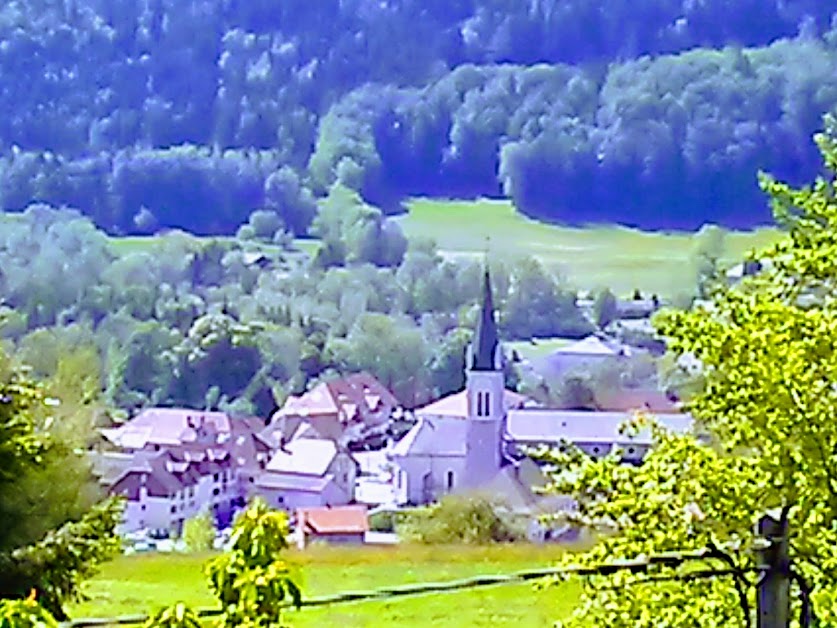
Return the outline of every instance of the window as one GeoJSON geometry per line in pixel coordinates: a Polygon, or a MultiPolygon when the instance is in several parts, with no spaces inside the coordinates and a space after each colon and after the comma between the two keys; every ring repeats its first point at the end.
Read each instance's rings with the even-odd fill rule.
{"type": "Polygon", "coordinates": [[[485,391],[484,396],[484,412],[483,416],[490,416],[490,393],[485,391]]]}
{"type": "Polygon", "coordinates": [[[481,417],[486,415],[485,406],[486,408],[486,393],[480,391],[477,394],[477,403],[476,416],[481,417]]]}
{"type": "Polygon", "coordinates": [[[147,505],[143,504],[141,506],[141,511],[145,511],[146,510],[146,506],[147,505]]]}
{"type": "Polygon", "coordinates": [[[170,511],[172,514],[176,512],[176,506],[173,505],[170,507],[170,511]]]}
{"type": "Polygon", "coordinates": [[[218,482],[220,478],[220,477],[219,473],[215,473],[213,476],[213,480],[216,482],[218,482]]]}
{"type": "Polygon", "coordinates": [[[215,496],[219,495],[219,490],[217,487],[213,489],[213,495],[215,496]]]}
{"type": "Polygon", "coordinates": [[[453,470],[448,470],[446,474],[446,486],[448,491],[452,490],[454,486],[454,482],[455,478],[453,470]]]}

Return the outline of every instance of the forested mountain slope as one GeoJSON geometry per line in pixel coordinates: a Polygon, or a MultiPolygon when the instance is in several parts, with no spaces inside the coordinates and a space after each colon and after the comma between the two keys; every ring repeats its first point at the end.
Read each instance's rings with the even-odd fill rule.
{"type": "Polygon", "coordinates": [[[111,231],[140,231],[173,225],[201,232],[231,232],[255,209],[265,206],[278,210],[293,231],[304,233],[312,214],[309,189],[318,194],[337,178],[390,210],[409,194],[468,195],[507,193],[525,213],[563,222],[614,221],[651,227],[690,227],[710,219],[741,226],[767,220],[767,211],[753,181],[758,167],[794,179],[818,163],[810,136],[837,101],[837,35],[830,29],[837,2],[818,0],[528,0],[317,0],[16,0],[0,9],[0,197],[6,209],[21,209],[34,200],[77,206],[111,231]]]}

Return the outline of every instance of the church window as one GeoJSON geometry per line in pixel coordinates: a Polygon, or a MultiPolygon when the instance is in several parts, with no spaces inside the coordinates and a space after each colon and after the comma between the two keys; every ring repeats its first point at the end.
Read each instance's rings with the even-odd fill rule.
{"type": "Polygon", "coordinates": [[[485,391],[484,396],[484,412],[483,416],[487,416],[486,417],[490,415],[490,393],[485,391]]]}
{"type": "Polygon", "coordinates": [[[454,486],[454,473],[452,470],[448,470],[446,474],[446,486],[448,491],[452,490],[454,486]]]}

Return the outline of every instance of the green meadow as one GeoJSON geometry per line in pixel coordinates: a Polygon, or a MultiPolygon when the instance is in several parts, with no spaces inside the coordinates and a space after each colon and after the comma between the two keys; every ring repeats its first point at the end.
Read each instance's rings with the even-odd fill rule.
{"type": "MultiPolygon", "coordinates": [[[[671,296],[694,284],[694,267],[690,259],[695,245],[693,233],[675,232],[645,232],[620,226],[593,226],[577,228],[556,226],[529,219],[517,212],[510,201],[485,199],[476,201],[414,199],[406,204],[409,211],[397,219],[408,236],[433,238],[444,253],[451,255],[482,255],[487,246],[492,255],[509,257],[530,255],[536,257],[552,270],[560,272],[575,286],[581,289],[609,287],[618,293],[627,294],[636,289],[665,296],[671,296]]],[[[747,251],[770,244],[778,238],[779,232],[771,227],[751,231],[730,232],[726,240],[725,264],[733,264],[739,261],[747,251]]]]}
{"type": "MultiPolygon", "coordinates": [[[[510,201],[482,199],[473,201],[428,199],[412,199],[405,204],[409,211],[396,218],[409,238],[432,238],[444,254],[453,257],[482,257],[487,249],[492,256],[507,259],[533,255],[553,271],[562,274],[576,289],[591,290],[607,287],[622,295],[628,295],[636,289],[668,297],[692,290],[695,282],[693,255],[696,234],[687,232],[647,232],[620,226],[563,227],[532,220],[518,213],[510,201]]],[[[723,264],[734,265],[750,250],[768,245],[780,237],[777,229],[764,227],[751,231],[733,231],[728,233],[723,264]]],[[[110,239],[115,254],[126,254],[153,250],[155,236],[135,236],[110,239]]],[[[294,242],[298,250],[310,256],[316,253],[318,240],[298,239],[294,242]]],[[[280,249],[273,245],[251,243],[254,249],[276,254],[280,249]]]]}
{"type": "MultiPolygon", "coordinates": [[[[484,574],[506,573],[549,566],[563,550],[557,546],[503,545],[484,547],[437,547],[404,545],[393,547],[311,547],[303,552],[291,551],[287,557],[298,568],[305,598],[347,591],[361,591],[386,586],[424,582],[440,582],[484,574]]],[[[515,626],[519,628],[534,628],[544,626],[570,613],[578,599],[578,584],[571,582],[549,587],[538,587],[529,582],[370,601],[347,603],[288,611],[286,619],[293,628],[321,626],[364,627],[422,627],[515,626]]],[[[212,608],[216,604],[205,583],[201,568],[212,555],[148,554],[120,557],[104,566],[100,574],[84,585],[89,599],[69,609],[72,618],[107,617],[150,612],[162,606],[183,601],[197,608],[212,608]]]]}

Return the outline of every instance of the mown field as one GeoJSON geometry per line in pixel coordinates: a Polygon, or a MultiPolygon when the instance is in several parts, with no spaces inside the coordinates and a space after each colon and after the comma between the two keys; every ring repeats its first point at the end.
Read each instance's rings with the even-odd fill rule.
{"type": "MultiPolygon", "coordinates": [[[[450,256],[482,256],[488,247],[492,257],[506,258],[533,255],[551,269],[562,274],[578,289],[591,290],[608,287],[623,296],[637,289],[669,298],[692,290],[695,282],[695,270],[692,257],[695,246],[695,234],[680,232],[646,232],[619,226],[560,227],[529,219],[517,212],[510,201],[485,199],[476,201],[414,199],[406,203],[408,212],[396,218],[409,238],[434,238],[443,253],[450,256]]],[[[734,265],[749,251],[769,244],[779,238],[779,232],[771,227],[751,231],[730,232],[726,240],[725,264],[734,265]]],[[[154,237],[127,237],[111,239],[114,253],[123,254],[147,250],[154,245],[154,237]]],[[[295,244],[300,251],[313,256],[319,246],[316,240],[298,239],[295,244]]],[[[277,246],[252,243],[254,247],[271,253],[279,251],[277,246]]]]}
{"type": "MultiPolygon", "coordinates": [[[[299,568],[305,597],[312,597],[346,591],[369,590],[377,587],[421,582],[454,580],[480,574],[493,574],[549,566],[563,550],[552,546],[515,545],[486,547],[426,547],[412,546],[345,548],[313,547],[303,552],[291,552],[289,557],[299,568]]],[[[319,626],[365,627],[402,626],[407,627],[432,626],[447,627],[492,626],[543,627],[568,614],[577,602],[578,586],[571,582],[554,587],[538,588],[531,583],[491,586],[456,592],[429,594],[366,602],[355,602],[288,612],[289,625],[299,628],[319,626]]],[[[71,617],[108,617],[152,611],[160,606],[182,601],[199,608],[214,607],[214,599],[207,588],[201,569],[210,555],[147,554],[121,557],[105,566],[101,573],[86,585],[85,590],[90,599],[71,608],[71,617]]]]}
{"type": "MultiPolygon", "coordinates": [[[[694,284],[694,266],[689,262],[695,243],[692,233],[647,232],[616,226],[593,226],[581,228],[560,227],[532,220],[518,213],[510,201],[483,200],[465,201],[415,199],[407,203],[409,212],[397,218],[408,237],[427,237],[435,239],[443,252],[453,255],[482,255],[488,245],[492,255],[509,256],[533,255],[553,269],[561,272],[572,284],[581,289],[608,287],[619,293],[627,294],[637,289],[670,297],[694,284]]],[[[770,227],[748,232],[731,232],[727,238],[725,262],[732,264],[740,260],[747,251],[769,244],[778,238],[778,231],[770,227]]]]}

